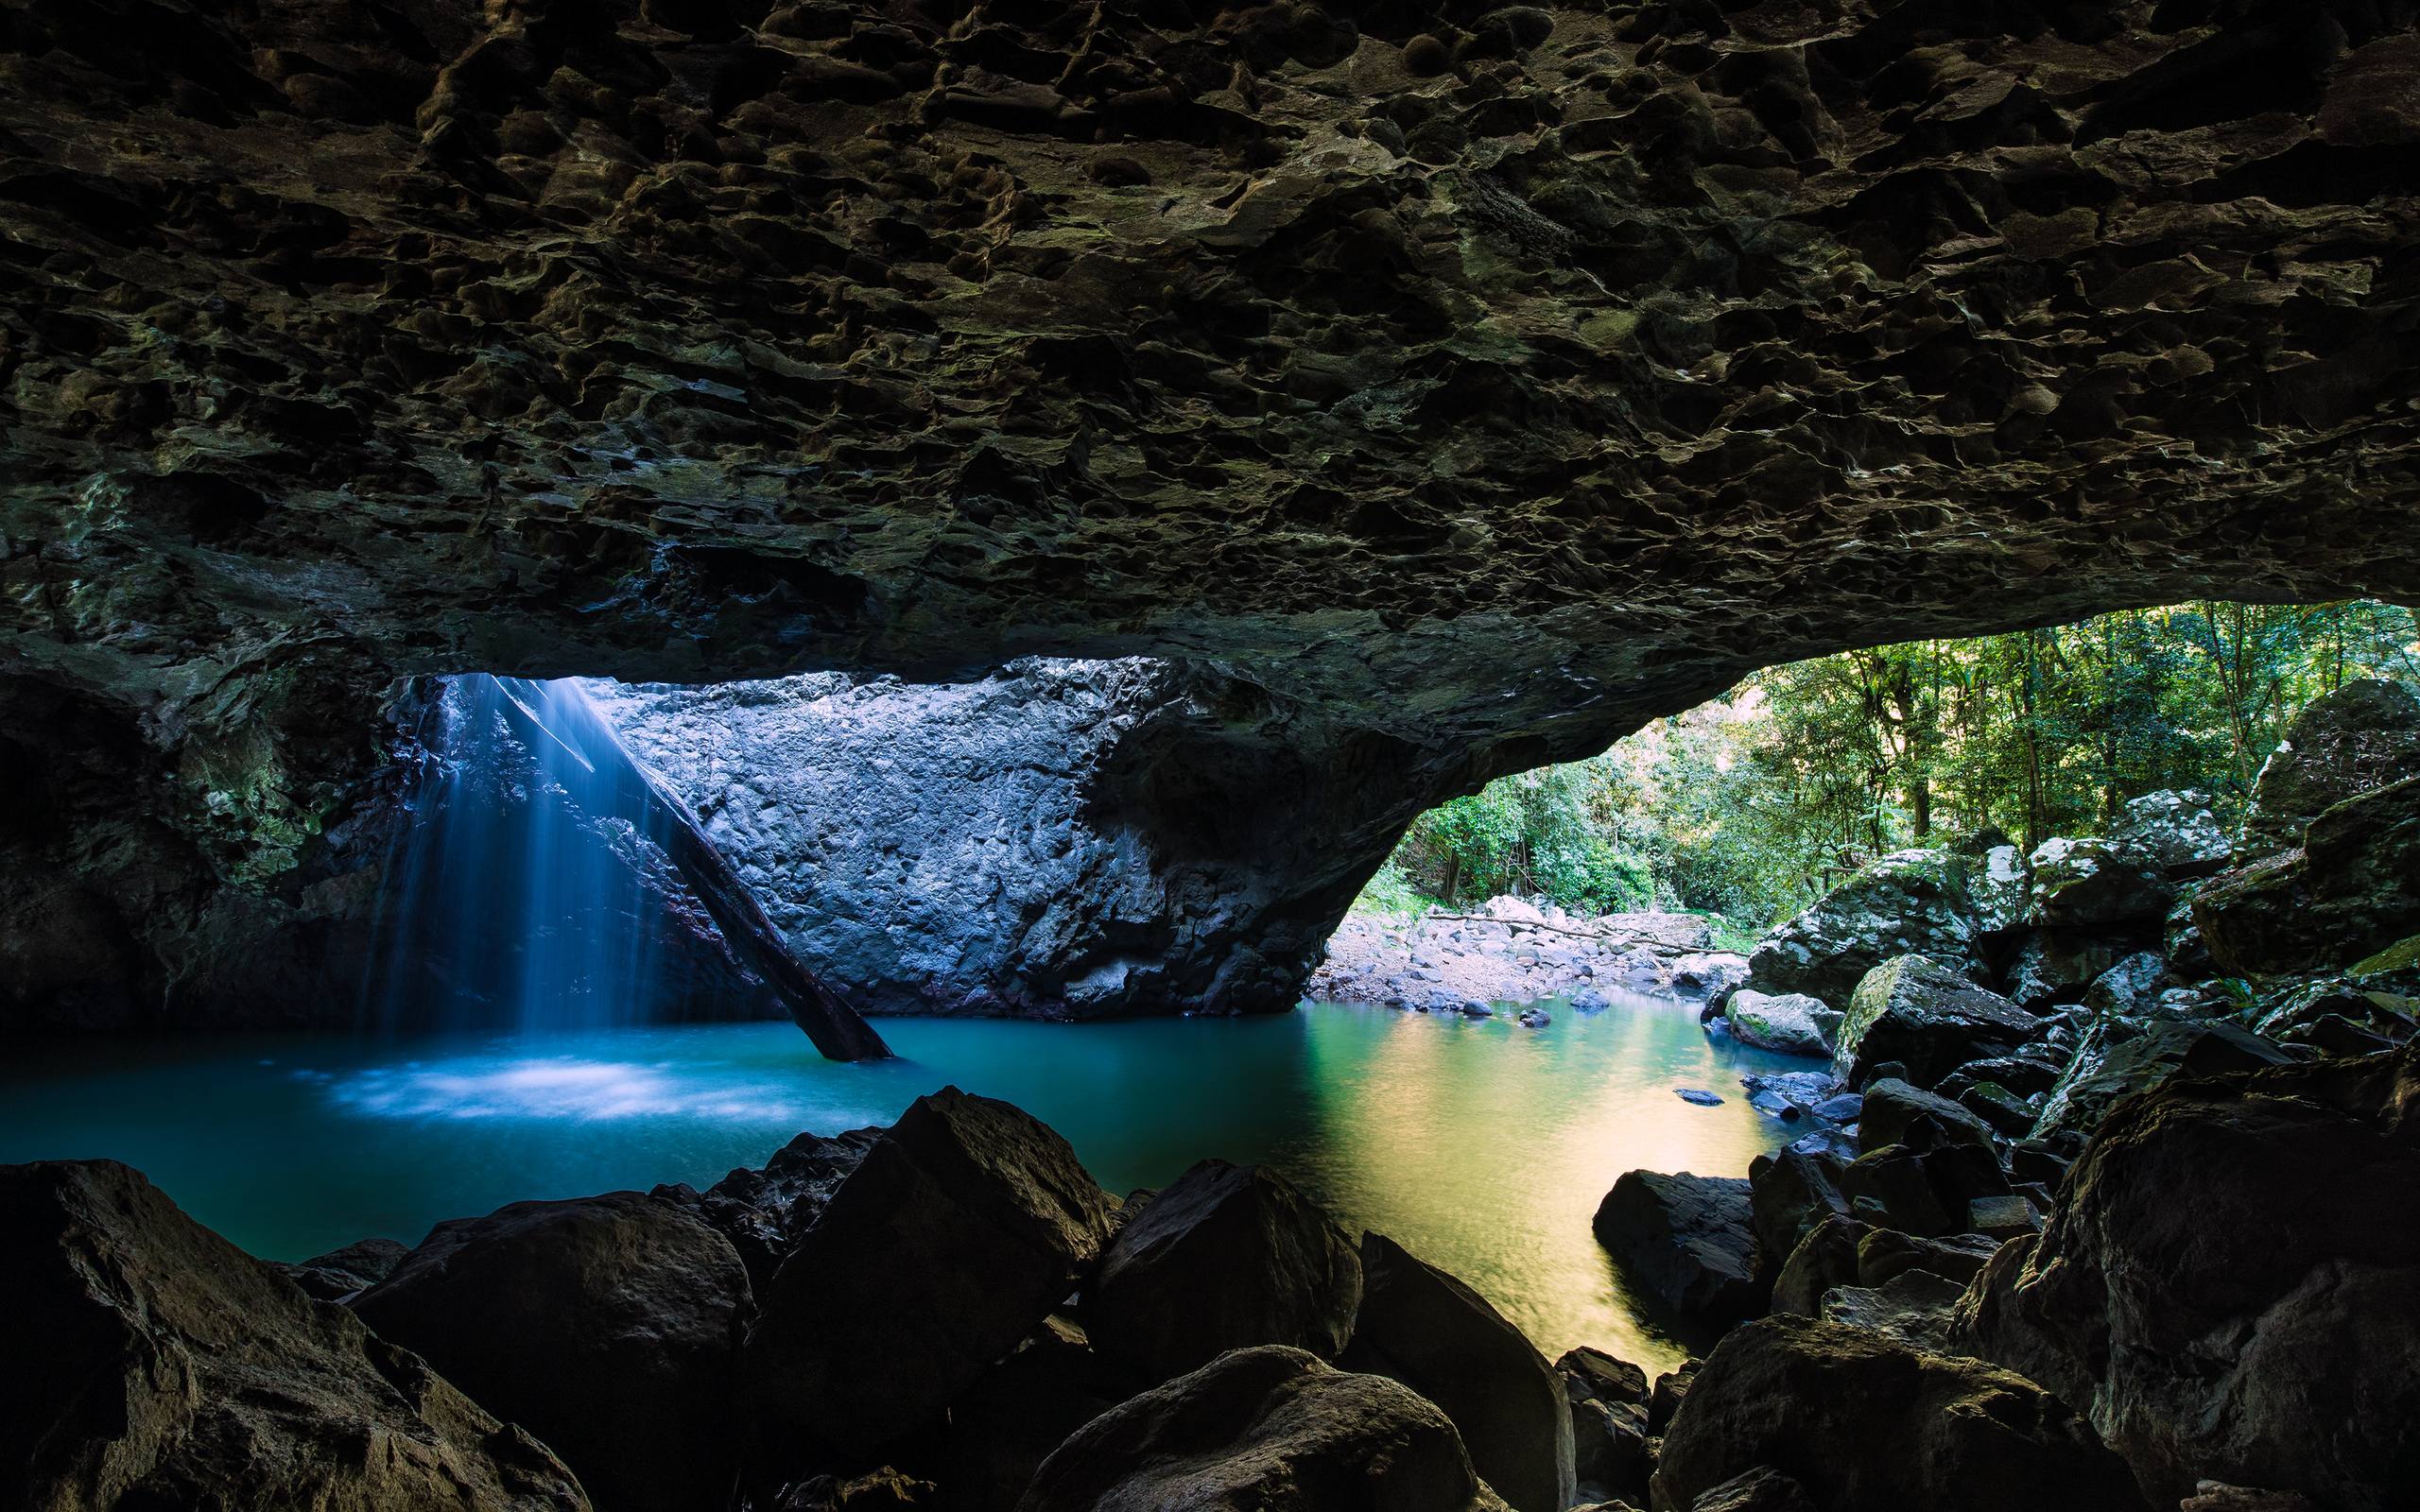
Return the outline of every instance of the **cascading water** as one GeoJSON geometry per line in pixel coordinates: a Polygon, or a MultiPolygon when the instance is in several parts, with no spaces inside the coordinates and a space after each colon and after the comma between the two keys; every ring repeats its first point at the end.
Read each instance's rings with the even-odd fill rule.
{"type": "Polygon", "coordinates": [[[409,818],[389,874],[367,1014],[381,1027],[505,1028],[528,1031],[597,1028],[670,1018],[777,1017],[784,1010],[763,983],[734,961],[727,942],[669,854],[676,819],[607,730],[576,679],[543,681],[479,675],[445,679],[421,732],[422,766],[406,808],[409,818]]]}

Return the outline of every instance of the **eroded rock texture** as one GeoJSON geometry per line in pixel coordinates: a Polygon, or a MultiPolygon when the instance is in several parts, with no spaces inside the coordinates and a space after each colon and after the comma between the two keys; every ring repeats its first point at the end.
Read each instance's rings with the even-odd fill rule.
{"type": "Polygon", "coordinates": [[[832,674],[711,686],[588,684],[591,697],[630,745],[679,791],[802,958],[854,1003],[872,1011],[1011,1013],[1076,1017],[1209,1007],[1288,1005],[1333,922],[1323,899],[1360,855],[1372,790],[1353,778],[1386,779],[1346,758],[1324,766],[1287,748],[1282,729],[1236,727],[1218,690],[1176,666],[1146,660],[1029,660],[973,683],[921,684],[832,674]],[[1225,778],[1201,763],[1219,729],[1234,730],[1236,755],[1260,766],[1288,822],[1271,823],[1266,808],[1201,791],[1225,778]]]}
{"type": "Polygon", "coordinates": [[[2052,8],[1867,4],[1502,9],[1471,1],[1063,7],[636,0],[221,8],[11,0],[0,11],[1,673],[74,717],[11,729],[9,761],[72,776],[111,745],[127,844],[70,841],[111,807],[64,780],[7,839],[11,869],[54,877],[65,914],[11,916],[34,961],[18,1016],[78,1018],[96,993],[191,1020],[236,1000],[196,959],[300,970],[317,958],[256,944],[327,915],[314,858],[377,755],[372,693],[391,673],[483,670],[704,681],[826,667],[974,678],[1027,654],[1164,657],[1224,691],[1124,780],[1138,845],[1259,850],[1339,791],[1357,798],[1286,906],[1330,919],[1410,813],[1502,770],[1587,751],[1766,662],[1862,642],[1980,630],[2187,594],[2420,596],[2411,494],[2415,59],[2408,7],[2277,0],[2052,8]],[[1252,816],[1206,841],[1188,826],[1226,810],[1252,816]]]}

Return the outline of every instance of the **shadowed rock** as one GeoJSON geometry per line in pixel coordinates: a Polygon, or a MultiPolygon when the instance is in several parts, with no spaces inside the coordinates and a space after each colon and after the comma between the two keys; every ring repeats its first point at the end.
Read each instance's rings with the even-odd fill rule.
{"type": "Polygon", "coordinates": [[[89,1507],[233,1507],[285,1512],[475,1505],[505,1512],[579,1512],[589,1504],[572,1472],[524,1430],[500,1422],[407,1350],[377,1337],[347,1310],[314,1300],[277,1272],[191,1220],[138,1173],[112,1161],[0,1166],[0,1282],[17,1312],[0,1363],[0,1503],[32,1512],[78,1512],[89,1507]]]}
{"type": "Polygon", "coordinates": [[[1399,1379],[1442,1408],[1456,1426],[1477,1469],[1504,1500],[1522,1512],[1559,1512],[1572,1503],[1575,1481],[1572,1424],[1563,1383],[1527,1337],[1460,1280],[1424,1263],[1383,1235],[1365,1233],[1360,1246],[1364,1296],[1347,1363],[1399,1379]]]}
{"type": "Polygon", "coordinates": [[[1826,1512],[1899,1512],[1908,1508],[1960,1508],[1966,1512],[2035,1512],[2048,1504],[2082,1512],[2143,1512],[2146,1506],[2122,1461],[2102,1445],[2091,1427],[2041,1387],[2011,1371],[1977,1361],[1924,1354],[1866,1329],[1778,1315],[1744,1325],[1726,1335],[1700,1370],[1665,1436],[1653,1485],[1657,1508],[1684,1508],[1734,1476],[1766,1466],[1796,1480],[1826,1512]]]}
{"type": "Polygon", "coordinates": [[[1621,1176],[1600,1204],[1592,1224],[1595,1235],[1647,1292],[1673,1309],[1699,1320],[1724,1321],[1753,1314],[1762,1304],[1755,1270],[1756,1239],[1753,1222],[1750,1182],[1744,1179],[1633,1171],[1621,1176]]]}
{"type": "Polygon", "coordinates": [[[1304,1351],[1278,1346],[1238,1350],[1105,1412],[1078,1431],[1042,1464],[1018,1512],[1106,1512],[1181,1505],[1207,1512],[1330,1512],[1340,1507],[1383,1512],[1506,1512],[1506,1505],[1478,1476],[1452,1422],[1436,1406],[1392,1380],[1336,1370],[1304,1351]]]}
{"type": "Polygon", "coordinates": [[[1211,1160],[1198,1164],[1150,1199],[1139,1215],[1120,1227],[1086,1293],[1084,1313],[1097,1348],[1156,1383],[1195,1368],[1230,1349],[1263,1344],[1287,1344],[1332,1360],[1351,1337],[1363,1289],[1362,1266],[1351,1242],[1322,1210],[1274,1171],[1211,1160]]]}
{"type": "Polygon", "coordinates": [[[765,1288],[747,1352],[751,1398],[761,1417],[779,1431],[847,1453],[871,1452],[934,1419],[949,1400],[1026,1338],[1098,1255],[1111,1231],[1111,1204],[1057,1134],[1012,1106],[948,1088],[921,1099],[875,1141],[765,1288]]]}
{"type": "Polygon", "coordinates": [[[2420,1196],[2420,1047],[2387,1055],[2211,1077],[2181,1077],[2117,1106],[2064,1187],[2062,1201],[2039,1237],[1999,1250],[1962,1303],[1956,1347],[2001,1362],[2081,1404],[2156,1498],[2174,1500],[2203,1478],[2298,1493],[2349,1512],[2389,1512],[2420,1478],[2420,1228],[2406,1220],[2420,1196]]]}
{"type": "Polygon", "coordinates": [[[541,1435],[564,1456],[598,1505],[610,1512],[711,1503],[730,1494],[741,1439],[733,1388],[742,1335],[754,1306],[739,1255],[722,1235],[677,1205],[626,1191],[580,1199],[515,1203],[485,1216],[441,1223],[380,1282],[353,1300],[352,1310],[385,1339],[416,1351],[488,1407],[541,1435]]]}

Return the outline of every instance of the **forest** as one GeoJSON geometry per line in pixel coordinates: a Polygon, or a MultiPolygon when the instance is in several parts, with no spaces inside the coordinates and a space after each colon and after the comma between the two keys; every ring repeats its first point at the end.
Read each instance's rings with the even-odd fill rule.
{"type": "Polygon", "coordinates": [[[1663,906],[1711,912],[1753,935],[1868,861],[1894,850],[1998,833],[2030,849],[2052,834],[2099,834],[2130,799],[2163,788],[2200,789],[2231,824],[2286,723],[2310,699],[2364,676],[2420,682],[2420,628],[2411,609],[2371,601],[2280,606],[2217,600],[2122,611],[2074,624],[1974,639],[1914,641],[1769,668],[1712,702],[1651,726],[1594,759],[1512,775],[1423,816],[1364,894],[1364,906],[1400,913],[1434,902],[1460,907],[1503,892],[1538,897],[1584,913],[1663,906]]]}

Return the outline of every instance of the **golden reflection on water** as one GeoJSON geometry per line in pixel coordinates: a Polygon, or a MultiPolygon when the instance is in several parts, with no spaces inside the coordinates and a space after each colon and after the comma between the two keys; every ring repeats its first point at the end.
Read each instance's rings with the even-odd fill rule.
{"type": "Polygon", "coordinates": [[[1467,1280],[1551,1356],[1584,1342],[1661,1371],[1687,1353],[1668,1321],[1645,1317],[1590,1229],[1596,1207],[1619,1175],[1633,1168],[1740,1176],[1756,1154],[1775,1147],[1783,1131],[1748,1108],[1728,1057],[1707,1043],[1685,1006],[1649,1002],[1617,1008],[1584,1024],[1584,1032],[1527,1031],[1508,1023],[1395,1015],[1374,1031],[1340,1008],[1314,1012],[1307,1036],[1318,1137],[1286,1164],[1341,1213],[1407,1241],[1425,1259],[1467,1280]],[[1678,1099],[1675,1088],[1704,1085],[1727,1098],[1720,1108],[1700,1108],[1678,1099]],[[1500,1041],[1473,1047],[1471,1035],[1500,1041]]]}

